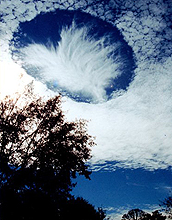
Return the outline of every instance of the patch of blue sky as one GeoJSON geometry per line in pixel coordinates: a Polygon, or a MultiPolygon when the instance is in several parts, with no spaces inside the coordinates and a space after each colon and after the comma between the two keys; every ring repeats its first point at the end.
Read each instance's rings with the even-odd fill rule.
{"type": "Polygon", "coordinates": [[[144,210],[149,209],[153,211],[149,206],[153,205],[160,209],[159,205],[164,198],[168,196],[171,192],[172,186],[172,170],[170,169],[164,170],[160,169],[153,171],[148,171],[144,169],[117,169],[112,172],[105,171],[93,172],[91,176],[91,181],[85,179],[79,176],[77,179],[78,184],[77,185],[73,192],[75,196],[82,196],[90,202],[94,204],[98,207],[104,206],[104,208],[112,207],[113,209],[109,210],[108,213],[115,212],[116,208],[124,207],[127,209],[139,208],[144,210]]]}

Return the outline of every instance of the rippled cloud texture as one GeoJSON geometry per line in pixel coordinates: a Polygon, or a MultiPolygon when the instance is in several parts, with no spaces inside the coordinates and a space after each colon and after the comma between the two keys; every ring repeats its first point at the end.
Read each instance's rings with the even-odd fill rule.
{"type": "Polygon", "coordinates": [[[72,30],[62,32],[63,37],[58,50],[47,48],[43,45],[33,44],[26,48],[24,52],[28,63],[38,66],[42,71],[42,78],[46,78],[55,82],[55,86],[59,86],[78,92],[91,95],[99,103],[87,103],[77,102],[68,98],[63,98],[66,100],[63,105],[64,110],[68,111],[67,115],[68,119],[83,118],[90,120],[88,127],[89,133],[96,137],[97,146],[93,150],[93,157],[91,162],[95,169],[99,169],[99,164],[106,169],[106,162],[113,162],[114,165],[121,167],[143,167],[147,169],[151,169],[166,168],[172,165],[172,97],[172,77],[171,36],[172,36],[170,15],[172,6],[168,0],[165,4],[162,0],[150,1],[146,1],[124,1],[120,5],[113,1],[109,1],[104,5],[100,3],[94,4],[90,4],[86,7],[87,2],[83,1],[75,3],[71,2],[67,2],[61,3],[49,1],[45,2],[31,2],[27,4],[23,1],[14,1],[13,5],[8,1],[1,4],[1,8],[4,15],[2,20],[1,27],[5,28],[2,32],[1,42],[4,50],[3,57],[7,56],[8,52],[8,40],[12,39],[12,34],[15,30],[20,22],[31,20],[42,11],[50,11],[59,8],[63,9],[70,8],[76,9],[80,8],[84,11],[107,20],[118,27],[128,44],[133,48],[134,54],[137,60],[137,66],[134,79],[130,84],[128,89],[120,92],[115,92],[109,101],[106,100],[104,89],[108,83],[110,87],[109,79],[118,76],[118,62],[111,62],[113,60],[104,58],[111,48],[105,47],[101,50],[97,49],[96,42],[84,40],[81,36],[85,33],[83,29],[79,29],[71,34],[78,36],[77,44],[81,46],[81,51],[78,47],[73,48],[76,42],[67,42],[75,53],[72,58],[66,44],[68,39],[67,35],[72,30]],[[84,78],[79,75],[83,68],[87,73],[84,78]],[[56,67],[58,66],[62,73],[57,76],[56,67]],[[77,64],[76,59],[81,57],[81,62],[77,64]],[[93,71],[97,72],[93,77],[93,71]],[[61,62],[65,62],[64,66],[61,62]],[[116,15],[114,11],[118,12],[116,15]]]}
{"type": "MultiPolygon", "coordinates": [[[[169,63],[167,63],[167,68],[165,72],[160,65],[153,65],[148,73],[147,69],[144,71],[138,69],[138,74],[133,82],[130,86],[129,90],[121,96],[115,98],[108,102],[103,104],[91,105],[70,103],[74,106],[72,109],[78,108],[79,116],[89,119],[91,114],[90,130],[92,134],[97,137],[97,147],[93,149],[94,157],[92,161],[96,163],[107,161],[118,161],[117,166],[132,167],[144,167],[150,169],[165,168],[171,165],[171,140],[172,142],[171,134],[172,130],[171,107],[171,84],[170,71],[169,63]]],[[[74,111],[70,110],[71,118],[74,114],[74,111]]]]}

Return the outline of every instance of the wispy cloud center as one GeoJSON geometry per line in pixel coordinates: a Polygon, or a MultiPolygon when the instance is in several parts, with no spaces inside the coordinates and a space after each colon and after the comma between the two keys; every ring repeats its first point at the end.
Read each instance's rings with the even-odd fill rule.
{"type": "Polygon", "coordinates": [[[100,102],[107,101],[108,97],[107,90],[116,90],[115,86],[112,82],[122,74],[122,69],[125,64],[125,58],[121,57],[120,51],[121,43],[118,41],[111,44],[107,44],[107,36],[103,36],[98,41],[88,35],[87,27],[77,28],[74,23],[68,28],[63,28],[60,35],[61,39],[55,48],[51,42],[48,47],[42,44],[33,43],[26,47],[20,49],[20,55],[23,60],[23,63],[30,73],[46,84],[52,89],[75,97],[76,96],[85,101],[90,100],[95,103],[100,102]]]}

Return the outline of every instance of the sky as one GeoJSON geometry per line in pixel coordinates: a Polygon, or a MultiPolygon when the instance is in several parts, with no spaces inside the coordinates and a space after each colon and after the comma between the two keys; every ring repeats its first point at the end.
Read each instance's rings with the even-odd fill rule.
{"type": "Polygon", "coordinates": [[[172,139],[172,76],[172,4],[170,0],[165,1],[161,0],[126,0],[122,1],[116,0],[100,1],[86,0],[52,1],[5,0],[0,3],[1,18],[0,23],[0,84],[1,98],[8,93],[14,93],[15,89],[22,90],[24,85],[34,79],[35,91],[43,95],[49,94],[53,95],[61,93],[64,101],[62,106],[68,120],[73,120],[77,118],[83,118],[88,120],[88,131],[95,139],[97,144],[92,150],[92,158],[89,162],[90,166],[93,171],[91,182],[79,177],[77,188],[73,191],[75,195],[82,196],[96,206],[101,206],[116,219],[120,219],[120,215],[132,208],[140,208],[151,211],[158,207],[159,201],[171,193],[172,139]]]}

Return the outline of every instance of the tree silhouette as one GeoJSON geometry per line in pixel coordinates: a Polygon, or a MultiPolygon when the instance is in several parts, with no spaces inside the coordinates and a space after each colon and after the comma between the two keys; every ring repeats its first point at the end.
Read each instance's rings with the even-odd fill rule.
{"type": "Polygon", "coordinates": [[[166,218],[166,216],[163,216],[162,213],[161,213],[157,210],[153,212],[151,213],[153,214],[150,214],[139,209],[134,209],[130,210],[126,215],[125,213],[122,217],[122,220],[165,220],[166,218]]]}
{"type": "Polygon", "coordinates": [[[166,216],[163,216],[162,213],[161,213],[157,210],[153,212],[152,211],[151,220],[165,220],[166,218],[166,216]]]}
{"type": "Polygon", "coordinates": [[[129,211],[128,212],[128,213],[123,215],[122,218],[122,220],[137,220],[142,219],[145,215],[146,213],[143,211],[139,209],[133,209],[129,211]]]}
{"type": "MultiPolygon", "coordinates": [[[[91,158],[90,149],[95,144],[92,137],[87,132],[86,123],[83,119],[73,122],[67,122],[61,108],[61,97],[57,96],[46,101],[40,98],[33,101],[21,107],[17,105],[19,98],[15,100],[8,98],[0,103],[0,167],[0,184],[1,196],[0,200],[1,214],[1,219],[7,220],[12,218],[29,220],[34,219],[65,219],[62,210],[67,206],[72,205],[78,201],[73,198],[70,193],[75,184],[71,179],[76,178],[76,173],[83,175],[89,179],[91,174],[85,162],[91,158]],[[68,203],[71,199],[72,203],[68,203]]],[[[95,211],[95,215],[100,217],[96,219],[103,219],[101,212],[95,211]]],[[[85,204],[81,199],[81,203],[85,204]]],[[[90,209],[87,203],[88,210],[90,209]]]]}
{"type": "Polygon", "coordinates": [[[98,211],[90,204],[85,200],[82,198],[78,197],[77,199],[72,199],[68,201],[67,205],[64,206],[63,215],[64,219],[68,219],[83,220],[103,220],[106,216],[104,212],[100,207],[98,210],[98,211]]]}

